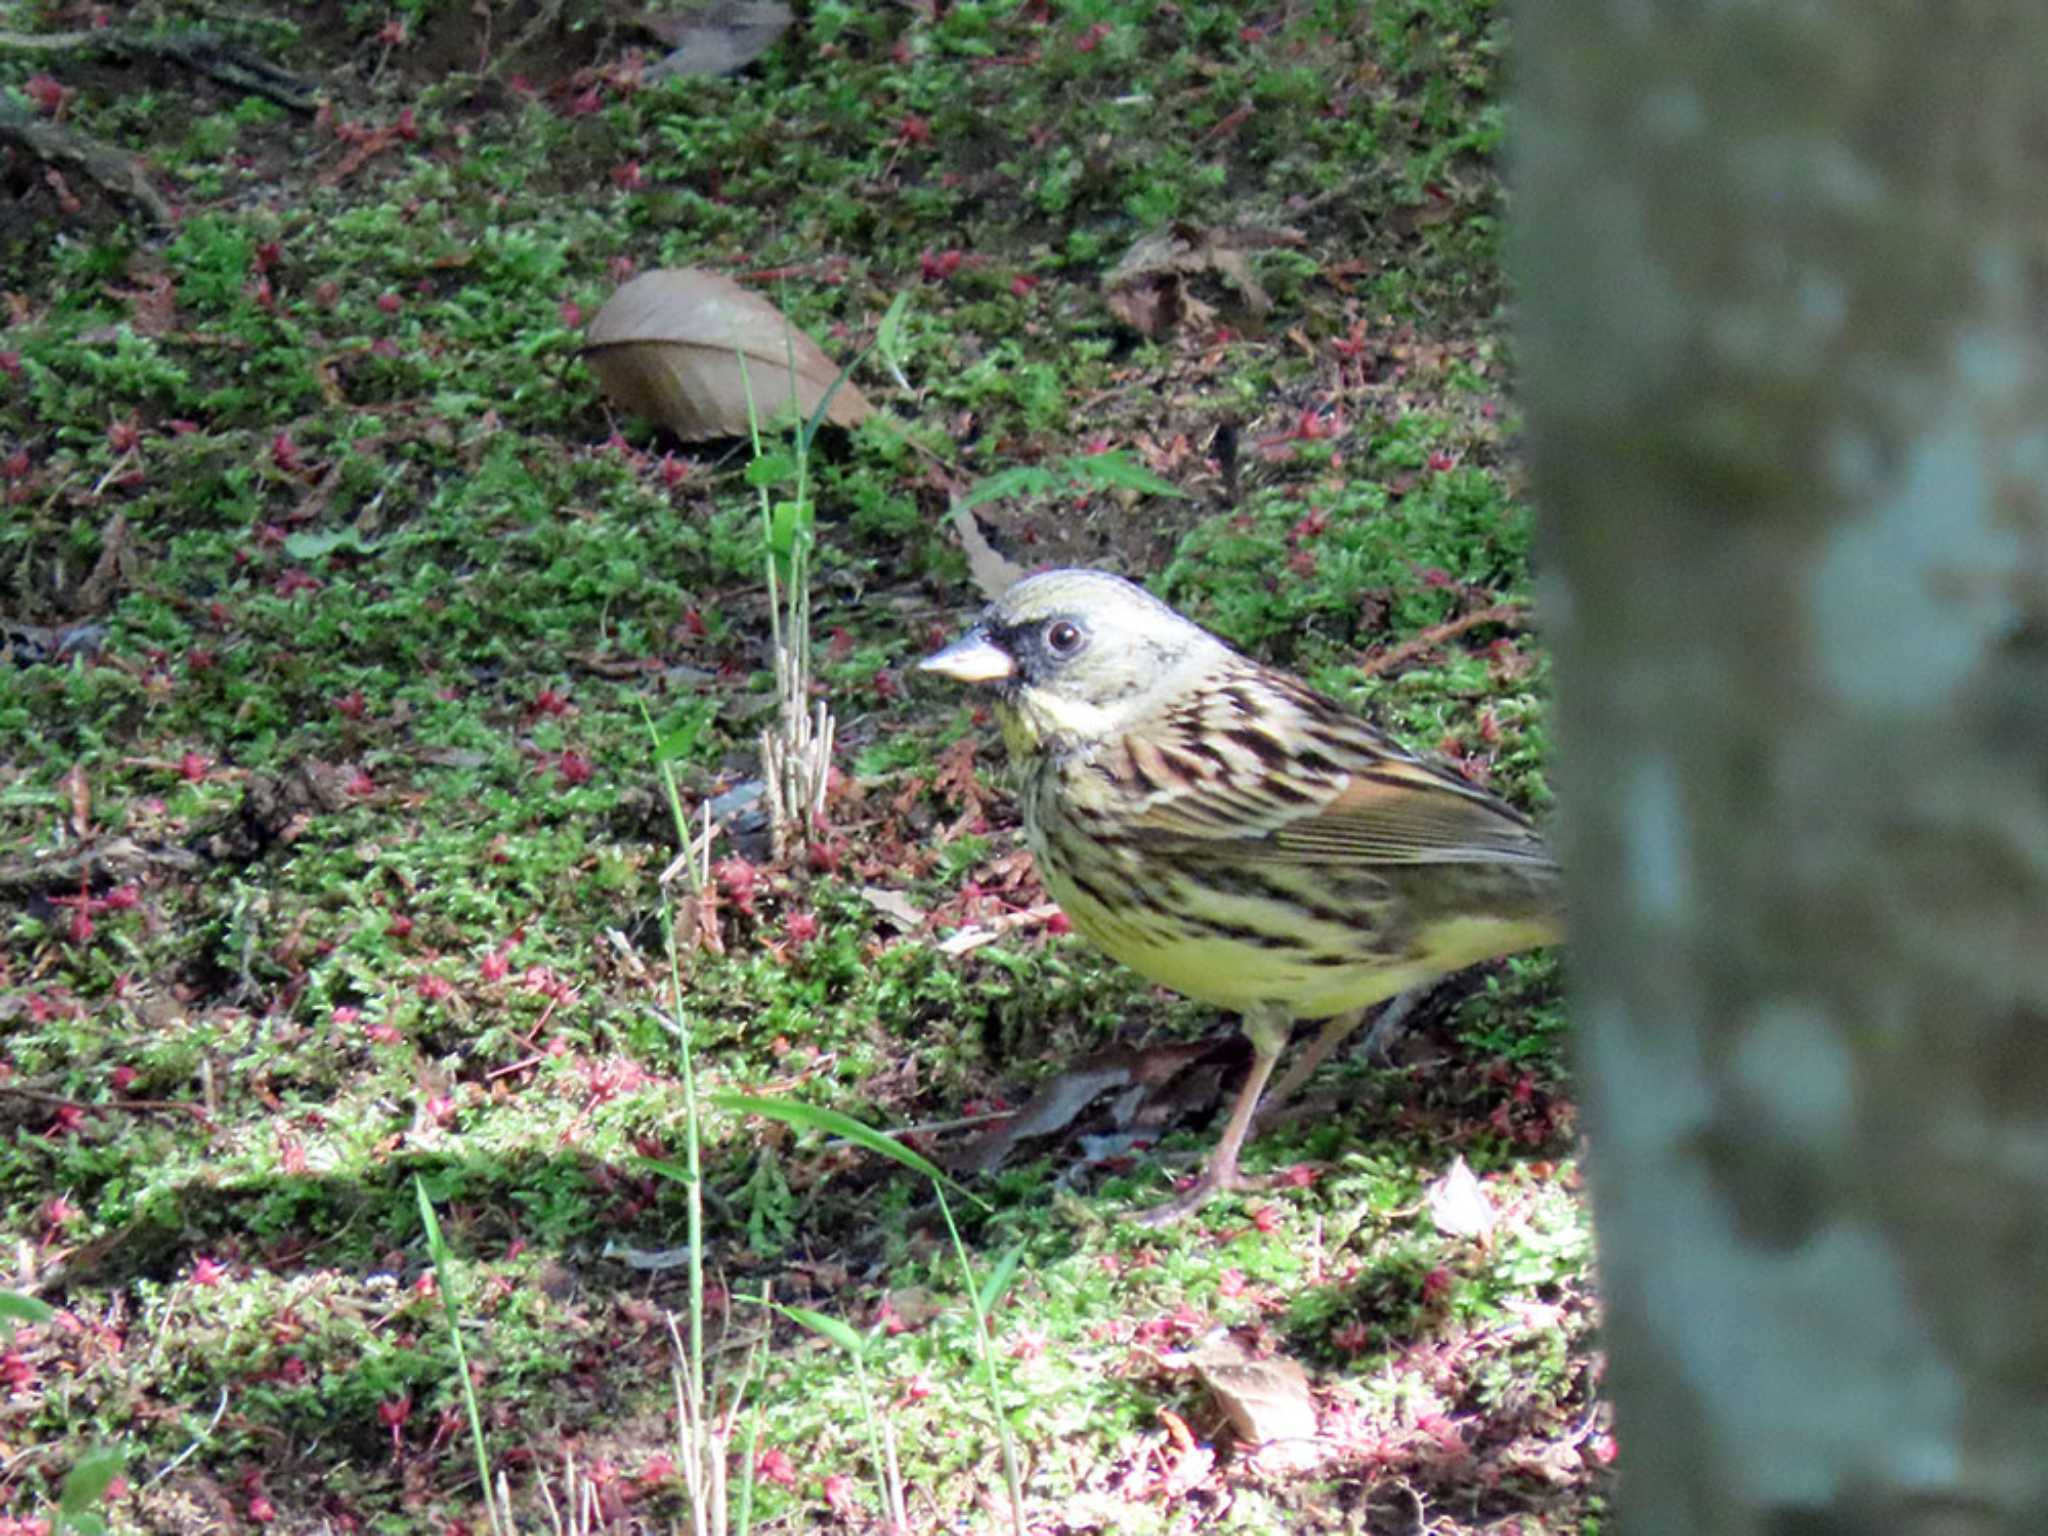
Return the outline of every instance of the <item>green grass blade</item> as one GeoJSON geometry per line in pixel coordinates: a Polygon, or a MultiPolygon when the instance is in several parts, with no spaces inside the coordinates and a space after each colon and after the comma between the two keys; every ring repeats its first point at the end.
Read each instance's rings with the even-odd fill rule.
{"type": "Polygon", "coordinates": [[[695,1176],[686,1165],[664,1160],[637,1156],[630,1160],[635,1167],[685,1185],[692,1184],[695,1176]]]}
{"type": "Polygon", "coordinates": [[[494,1533],[502,1529],[479,1408],[462,1338],[456,1297],[453,1257],[446,1243],[423,1178],[415,1174],[415,1191],[430,1258],[433,1263],[469,1422],[481,1489],[494,1533]]]}
{"type": "MultiPolygon", "coordinates": [[[[1015,1441],[1005,1412],[983,1298],[985,1294],[999,1295],[1001,1290],[992,1283],[979,1287],[975,1285],[972,1265],[942,1188],[934,1191],[973,1309],[974,1330],[977,1352],[982,1366],[984,1390],[1001,1447],[1004,1473],[1016,1531],[1029,1531],[1023,1497],[1021,1472],[1015,1441]]],[[[1007,1283],[1006,1268],[1014,1273],[1014,1259],[1022,1250],[1015,1248],[997,1265],[991,1283],[999,1276],[1007,1283]]]]}
{"type": "Polygon", "coordinates": [[[0,1291],[0,1318],[28,1325],[37,1325],[52,1321],[56,1315],[56,1310],[39,1299],[18,1293],[0,1291]]]}
{"type": "Polygon", "coordinates": [[[983,478],[963,492],[955,505],[970,509],[978,504],[1008,496],[1024,494],[1048,494],[1058,489],[1062,481],[1051,470],[1037,466],[1026,465],[1013,467],[983,478]]]}
{"type": "Polygon", "coordinates": [[[818,427],[825,421],[834,397],[843,383],[849,379],[853,371],[863,363],[875,349],[872,345],[862,351],[840,368],[821,396],[817,406],[802,427],[799,439],[799,453],[805,453],[813,441],[818,427]]]}
{"type": "Polygon", "coordinates": [[[85,1532],[105,1530],[105,1522],[96,1509],[126,1463],[126,1448],[117,1445],[99,1447],[89,1451],[76,1462],[66,1477],[59,1497],[58,1516],[52,1531],[71,1530],[85,1532]]]}
{"type": "Polygon", "coordinates": [[[872,348],[893,368],[899,368],[904,359],[901,347],[903,326],[907,317],[911,295],[909,289],[899,291],[891,303],[876,331],[872,348]]]}
{"type": "Polygon", "coordinates": [[[858,1357],[864,1353],[865,1341],[861,1335],[843,1320],[806,1308],[776,1303],[774,1308],[792,1320],[830,1340],[851,1355],[858,1357]]]}
{"type": "Polygon", "coordinates": [[[1023,1244],[1017,1244],[1003,1254],[983,1283],[977,1298],[977,1310],[984,1317],[991,1313],[1006,1292],[1017,1271],[1024,1253],[1023,1244]]]}
{"type": "Polygon", "coordinates": [[[841,1112],[817,1106],[739,1094],[722,1093],[709,1096],[715,1106],[730,1113],[761,1115],[801,1129],[816,1129],[848,1140],[870,1151],[896,1161],[940,1185],[948,1185],[985,1208],[987,1203],[966,1191],[930,1161],[892,1137],[841,1112]]]}
{"type": "Polygon", "coordinates": [[[1068,467],[1075,480],[1104,486],[1136,490],[1149,494],[1178,499],[1186,499],[1187,493],[1148,469],[1121,451],[1077,456],[1068,461],[1068,467]]]}

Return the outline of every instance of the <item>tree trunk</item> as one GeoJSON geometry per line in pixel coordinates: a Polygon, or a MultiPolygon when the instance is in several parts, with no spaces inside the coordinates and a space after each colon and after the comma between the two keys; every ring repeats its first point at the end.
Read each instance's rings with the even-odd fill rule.
{"type": "Polygon", "coordinates": [[[1638,3],[1526,9],[1516,209],[1527,387],[1548,546],[1547,621],[1558,659],[1561,841],[1570,872],[1577,1013],[1620,1442],[1623,1528],[1632,1533],[2045,1532],[2048,1520],[2048,6],[1638,3]]]}

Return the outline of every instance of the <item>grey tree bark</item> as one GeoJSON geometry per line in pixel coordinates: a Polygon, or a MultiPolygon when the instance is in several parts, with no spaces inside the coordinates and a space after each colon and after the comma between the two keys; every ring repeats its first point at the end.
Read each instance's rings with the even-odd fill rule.
{"type": "Polygon", "coordinates": [[[1573,901],[1573,966],[1622,1471],[1622,1527],[1630,1533],[2048,1532],[2048,6],[1568,0],[1522,12],[1517,219],[1528,406],[1549,543],[1547,623],[1558,655],[1561,830],[1573,901]]]}

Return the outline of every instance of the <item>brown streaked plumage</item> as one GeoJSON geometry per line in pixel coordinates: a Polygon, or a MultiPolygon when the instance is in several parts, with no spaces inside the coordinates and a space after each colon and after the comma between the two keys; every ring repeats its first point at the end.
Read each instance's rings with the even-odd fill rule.
{"type": "Polygon", "coordinates": [[[1562,932],[1558,871],[1539,835],[1519,813],[1450,770],[1411,753],[1292,676],[1247,658],[1131,583],[1104,573],[1063,569],[1028,578],[1014,585],[964,638],[922,663],[923,669],[996,688],[997,711],[1011,754],[1021,768],[1028,838],[1048,887],[1079,932],[1152,981],[1242,1015],[1255,1060],[1206,1171],[1193,1188],[1147,1217],[1169,1221],[1241,1181],[1236,1159],[1293,1020],[1331,1020],[1284,1087],[1290,1088],[1378,1002],[1458,968],[1553,940],[1562,932]]]}

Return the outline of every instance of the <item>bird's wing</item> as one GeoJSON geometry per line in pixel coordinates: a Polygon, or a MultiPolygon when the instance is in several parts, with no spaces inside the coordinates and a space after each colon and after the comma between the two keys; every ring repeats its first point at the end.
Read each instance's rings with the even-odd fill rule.
{"type": "Polygon", "coordinates": [[[1245,860],[1321,864],[1515,863],[1549,867],[1554,862],[1534,828],[1515,810],[1450,770],[1415,755],[1289,676],[1247,662],[1119,739],[1114,750],[1096,757],[1102,809],[1116,805],[1116,831],[1149,846],[1209,851],[1245,860]]]}
{"type": "Polygon", "coordinates": [[[1316,811],[1291,820],[1272,834],[1273,849],[1302,862],[1527,863],[1549,866],[1554,862],[1539,835],[1516,811],[1446,769],[1405,755],[1383,759],[1351,774],[1349,782],[1316,811]]]}

